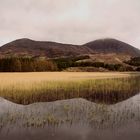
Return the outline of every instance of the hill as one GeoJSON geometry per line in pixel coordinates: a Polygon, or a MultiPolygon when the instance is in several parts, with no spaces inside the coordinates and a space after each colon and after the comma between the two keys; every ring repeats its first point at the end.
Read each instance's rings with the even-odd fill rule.
{"type": "MultiPolygon", "coordinates": [[[[128,44],[118,40],[114,39],[103,39],[97,40],[81,45],[64,44],[55,42],[41,41],[36,41],[24,38],[23,39],[19,39],[12,42],[6,44],[1,47],[0,48],[0,71],[4,72],[23,71],[61,71],[65,70],[72,71],[131,71],[140,70],[139,65],[133,65],[130,63],[133,59],[134,58],[139,58],[140,56],[140,50],[128,44]]],[[[138,63],[134,61],[133,63],[138,63]]]]}
{"type": "Polygon", "coordinates": [[[94,51],[89,48],[84,46],[68,44],[65,44],[53,42],[38,41],[34,41],[29,39],[23,38],[24,39],[19,39],[4,45],[5,46],[0,47],[0,55],[3,56],[34,56],[40,56],[50,58],[59,57],[74,56],[78,55],[89,54],[93,52],[94,51]]]}
{"type": "Polygon", "coordinates": [[[93,50],[95,51],[93,52],[107,54],[111,53],[120,54],[127,55],[135,57],[136,56],[140,56],[140,50],[128,44],[118,40],[114,39],[101,39],[97,40],[90,42],[86,44],[83,45],[93,50]]]}
{"type": "Polygon", "coordinates": [[[112,39],[103,39],[97,40],[81,45],[63,44],[61,43],[40,41],[36,41],[24,38],[23,39],[19,39],[12,42],[6,44],[1,47],[0,48],[0,56],[27,56],[36,57],[38,56],[50,58],[63,57],[75,56],[82,55],[88,55],[86,54],[92,55],[97,54],[95,55],[105,54],[103,55],[109,54],[126,55],[131,57],[135,57],[140,56],[140,50],[128,44],[118,40],[112,39]]]}

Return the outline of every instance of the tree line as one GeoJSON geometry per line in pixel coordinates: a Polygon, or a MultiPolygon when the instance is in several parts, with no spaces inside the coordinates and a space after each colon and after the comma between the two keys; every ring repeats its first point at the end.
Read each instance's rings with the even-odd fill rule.
{"type": "Polygon", "coordinates": [[[54,59],[54,61],[57,65],[57,66],[60,71],[70,67],[94,67],[99,68],[101,67],[107,69],[111,71],[134,71],[134,69],[130,66],[125,66],[121,64],[107,64],[103,62],[95,62],[83,61],[77,62],[77,59],[71,58],[73,59],[67,58],[57,58],[59,59],[54,59]]]}
{"type": "Polygon", "coordinates": [[[32,72],[47,71],[56,71],[57,69],[57,65],[51,61],[49,60],[44,59],[30,58],[26,58],[20,57],[22,58],[16,57],[11,57],[7,58],[0,58],[0,72],[32,72]]]}
{"type": "Polygon", "coordinates": [[[126,63],[133,66],[140,66],[140,57],[133,57],[135,58],[131,58],[129,61],[125,61],[125,63],[126,63]]]}
{"type": "MultiPolygon", "coordinates": [[[[90,67],[103,68],[107,69],[111,71],[132,71],[137,70],[135,71],[140,71],[140,67],[138,67],[135,69],[134,70],[132,66],[125,66],[121,64],[107,64],[103,62],[97,62],[81,61],[78,60],[82,60],[87,59],[90,57],[88,56],[80,56],[76,57],[62,58],[49,59],[49,60],[45,58],[40,58],[20,57],[16,57],[0,58],[0,72],[33,72],[50,71],[62,71],[66,69],[66,68],[73,67],[90,67]]],[[[129,61],[129,65],[133,65],[130,63],[129,61]]],[[[137,64],[139,63],[138,61],[137,64]]]]}
{"type": "Polygon", "coordinates": [[[129,60],[124,62],[127,64],[133,66],[135,66],[137,68],[134,70],[139,71],[140,71],[140,57],[134,57],[129,60]]]}

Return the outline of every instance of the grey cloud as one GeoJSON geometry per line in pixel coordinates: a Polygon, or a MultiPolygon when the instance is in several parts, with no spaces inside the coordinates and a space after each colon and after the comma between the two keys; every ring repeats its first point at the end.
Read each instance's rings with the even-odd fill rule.
{"type": "Polygon", "coordinates": [[[81,44],[91,41],[98,38],[102,38],[109,37],[116,38],[129,43],[136,47],[140,48],[140,27],[139,29],[140,21],[140,15],[139,17],[140,9],[140,1],[138,0],[78,0],[0,0],[0,45],[6,43],[15,39],[25,37],[37,40],[48,40],[62,42],[66,43],[81,44]]]}

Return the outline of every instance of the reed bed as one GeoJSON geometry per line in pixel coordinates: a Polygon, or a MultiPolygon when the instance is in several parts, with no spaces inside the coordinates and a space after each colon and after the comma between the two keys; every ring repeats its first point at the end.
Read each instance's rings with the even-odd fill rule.
{"type": "Polygon", "coordinates": [[[134,76],[130,77],[126,76],[128,77],[113,78],[109,78],[111,77],[101,79],[101,78],[94,79],[84,78],[73,80],[72,79],[68,80],[38,80],[35,81],[33,80],[30,81],[29,79],[24,81],[16,80],[12,82],[2,83],[0,87],[0,96],[4,98],[19,104],[25,104],[23,105],[30,104],[36,102],[47,102],[51,101],[67,99],[76,98],[85,98],[91,100],[97,100],[101,101],[105,98],[107,100],[111,98],[113,99],[113,101],[117,100],[120,96],[123,98],[127,98],[127,96],[132,96],[139,92],[140,88],[140,80],[139,76],[134,76]]]}
{"type": "MultiPolygon", "coordinates": [[[[124,126],[124,124],[129,123],[133,120],[137,122],[137,124],[140,123],[140,111],[139,113],[140,108],[138,105],[133,103],[132,100],[127,105],[122,103],[121,109],[118,105],[109,106],[107,105],[92,104],[91,102],[86,102],[85,100],[77,99],[75,101],[63,102],[62,100],[61,104],[51,104],[47,103],[46,106],[48,104],[48,108],[44,108],[43,104],[35,104],[30,106],[25,106],[19,110],[17,110],[18,105],[14,108],[9,108],[9,111],[5,112],[5,113],[0,115],[0,129],[7,128],[11,128],[10,125],[13,125],[14,127],[29,128],[45,128],[45,126],[58,127],[58,128],[64,125],[68,127],[74,125],[74,126],[79,124],[79,125],[83,124],[84,127],[86,125],[92,127],[90,128],[101,129],[114,128],[118,128],[122,126],[124,126]]],[[[8,106],[11,107],[13,106],[8,106]]]]}

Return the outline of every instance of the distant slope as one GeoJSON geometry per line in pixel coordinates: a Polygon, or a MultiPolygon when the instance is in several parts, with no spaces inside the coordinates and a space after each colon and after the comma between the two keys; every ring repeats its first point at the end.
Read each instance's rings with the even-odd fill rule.
{"type": "Polygon", "coordinates": [[[9,56],[13,55],[18,56],[44,56],[49,58],[58,57],[69,56],[73,56],[85,54],[89,54],[93,52],[90,48],[82,46],[77,45],[65,44],[57,43],[55,42],[35,41],[28,39],[18,39],[20,40],[16,40],[5,45],[0,48],[0,55],[3,56],[9,56]]]}
{"type": "Polygon", "coordinates": [[[67,57],[81,55],[92,55],[99,54],[96,56],[100,57],[100,53],[102,55],[115,54],[115,56],[118,55],[126,55],[128,59],[128,56],[133,57],[140,56],[140,50],[135,48],[132,46],[123,42],[113,39],[102,39],[93,41],[83,45],[79,45],[65,44],[53,42],[37,41],[32,40],[24,38],[23,39],[19,39],[4,45],[1,47],[0,48],[0,56],[4,56],[2,57],[9,56],[25,56],[38,57],[38,56],[50,58],[61,57],[67,57]]]}
{"type": "Polygon", "coordinates": [[[113,53],[117,54],[121,54],[133,56],[140,56],[140,50],[128,44],[118,40],[114,39],[101,39],[97,40],[90,42],[86,44],[83,45],[85,46],[93,50],[94,50],[94,52],[106,54],[113,53]]]}

